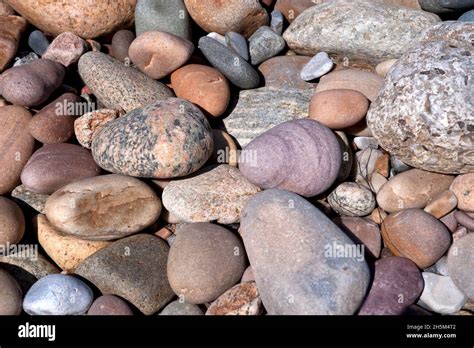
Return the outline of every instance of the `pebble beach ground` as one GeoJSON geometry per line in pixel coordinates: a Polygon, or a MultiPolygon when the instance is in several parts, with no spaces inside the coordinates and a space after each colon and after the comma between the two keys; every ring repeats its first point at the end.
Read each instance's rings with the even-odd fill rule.
{"type": "Polygon", "coordinates": [[[474,310],[474,0],[452,0],[148,0],[86,1],[0,0],[0,315],[472,315],[474,310]]]}

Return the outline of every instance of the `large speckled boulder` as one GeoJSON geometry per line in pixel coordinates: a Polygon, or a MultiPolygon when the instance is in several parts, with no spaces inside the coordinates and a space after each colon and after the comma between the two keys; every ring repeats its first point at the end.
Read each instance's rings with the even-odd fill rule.
{"type": "Polygon", "coordinates": [[[474,23],[462,22],[444,22],[433,27],[424,34],[423,41],[397,61],[388,74],[378,98],[372,105],[367,116],[369,127],[381,146],[407,164],[425,170],[444,173],[465,173],[474,171],[474,116],[472,112],[474,105],[472,76],[474,69],[474,50],[472,43],[474,36],[474,23]]]}
{"type": "Polygon", "coordinates": [[[256,283],[264,306],[270,315],[353,315],[364,299],[369,282],[369,270],[362,256],[357,255],[356,246],[345,233],[316,208],[298,195],[285,191],[272,189],[257,194],[252,197],[242,213],[240,230],[251,266],[255,274],[256,283]],[[340,254],[341,250],[351,250],[351,252],[340,254]]]}
{"type": "Polygon", "coordinates": [[[108,171],[136,177],[153,178],[173,178],[188,175],[202,167],[212,154],[213,146],[213,138],[210,126],[202,112],[190,102],[175,98],[170,98],[162,101],[157,101],[141,109],[137,109],[107,124],[96,133],[92,143],[92,152],[95,160],[99,166],[108,171]]]}
{"type": "Polygon", "coordinates": [[[345,0],[334,0],[309,8],[296,18],[284,34],[285,39],[291,49],[299,54],[308,55],[313,55],[321,51],[327,52],[338,58],[346,57],[352,61],[364,61],[376,64],[388,59],[400,57],[410,46],[416,42],[423,30],[440,21],[438,16],[426,12],[408,8],[388,5],[364,0],[353,1],[345,0]]]}

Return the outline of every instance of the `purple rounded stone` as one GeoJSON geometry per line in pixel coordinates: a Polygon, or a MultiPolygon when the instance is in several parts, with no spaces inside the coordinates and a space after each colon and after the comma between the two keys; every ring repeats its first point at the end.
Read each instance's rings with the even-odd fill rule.
{"type": "Polygon", "coordinates": [[[375,263],[375,274],[373,284],[365,301],[360,310],[359,315],[400,315],[404,313],[407,308],[414,304],[423,291],[424,283],[421,273],[415,263],[408,259],[403,257],[387,257],[379,260],[375,263]]]}
{"type": "Polygon", "coordinates": [[[336,137],[331,130],[317,121],[306,119],[299,119],[283,123],[262,134],[251,142],[243,151],[239,160],[239,168],[243,175],[251,182],[263,189],[276,188],[294,192],[307,197],[315,196],[325,191],[333,184],[337,177],[342,163],[342,157],[340,147],[336,137]]]}
{"type": "Polygon", "coordinates": [[[94,301],[89,310],[87,314],[90,315],[133,315],[133,311],[127,303],[119,297],[112,295],[104,295],[99,297],[94,301]]]}

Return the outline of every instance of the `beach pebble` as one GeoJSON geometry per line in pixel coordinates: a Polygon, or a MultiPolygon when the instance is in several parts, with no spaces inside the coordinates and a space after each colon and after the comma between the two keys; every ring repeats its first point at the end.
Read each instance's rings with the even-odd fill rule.
{"type": "Polygon", "coordinates": [[[260,315],[263,310],[262,303],[255,282],[244,282],[236,285],[217,298],[209,307],[206,312],[206,315],[260,315]]]}
{"type": "Polygon", "coordinates": [[[376,149],[378,148],[378,144],[377,140],[373,137],[356,137],[353,139],[354,143],[359,150],[364,150],[368,148],[376,149]]]}
{"type": "Polygon", "coordinates": [[[474,212],[474,173],[470,173],[457,176],[452,183],[450,189],[455,195],[457,199],[457,205],[458,209],[468,212],[474,212]]]}
{"type": "Polygon", "coordinates": [[[15,278],[10,275],[6,270],[0,269],[0,316],[11,315],[19,315],[22,310],[22,291],[20,287],[15,278]]]}
{"type": "Polygon", "coordinates": [[[420,297],[418,304],[420,306],[436,313],[445,314],[452,314],[460,310],[466,302],[467,300],[466,296],[459,290],[453,282],[450,277],[427,272],[423,272],[424,284],[425,284],[423,292],[420,297]]]}
{"type": "Polygon", "coordinates": [[[372,212],[376,204],[375,198],[370,190],[356,183],[351,182],[347,182],[341,184],[333,191],[328,195],[328,202],[334,211],[343,216],[367,216],[372,212]]]}
{"type": "Polygon", "coordinates": [[[284,18],[283,14],[279,11],[275,10],[271,12],[271,16],[270,27],[276,33],[281,36],[283,32],[284,18]]]}
{"type": "Polygon", "coordinates": [[[225,38],[226,46],[231,49],[240,56],[247,61],[249,60],[249,49],[248,45],[247,40],[245,37],[238,33],[232,31],[225,33],[225,38]]]}
{"type": "Polygon", "coordinates": [[[303,56],[277,56],[264,61],[258,68],[261,73],[262,73],[266,87],[272,87],[286,89],[311,89],[315,88],[316,84],[307,82],[301,79],[301,72],[305,65],[309,62],[310,58],[303,56]]]}
{"type": "Polygon", "coordinates": [[[389,59],[378,64],[375,69],[377,74],[383,77],[385,77],[394,64],[397,62],[397,59],[389,59]]]}
{"type": "Polygon", "coordinates": [[[25,312],[31,315],[81,315],[86,313],[93,301],[93,293],[90,287],[85,283],[74,276],[61,274],[53,274],[39,279],[29,290],[26,294],[23,303],[23,308],[25,312]]]}
{"type": "Polygon", "coordinates": [[[27,26],[27,21],[23,18],[18,16],[8,15],[0,15],[0,44],[2,48],[0,52],[0,73],[6,68],[14,57],[17,51],[21,37],[27,26]]]}
{"type": "Polygon", "coordinates": [[[4,246],[11,244],[16,244],[22,239],[25,232],[25,218],[23,213],[19,206],[13,201],[5,197],[0,196],[0,246],[6,247],[4,246]]]}
{"type": "Polygon", "coordinates": [[[381,234],[379,226],[375,223],[365,218],[357,217],[342,216],[333,220],[355,243],[364,245],[367,250],[368,248],[368,255],[378,258],[380,255],[382,244],[381,234]]]}
{"type": "Polygon", "coordinates": [[[50,195],[39,194],[35,192],[30,190],[23,185],[19,185],[11,193],[12,197],[25,203],[29,206],[35,210],[40,213],[44,213],[44,209],[46,202],[50,195]]]}
{"type": "Polygon", "coordinates": [[[464,212],[460,211],[455,211],[454,213],[454,217],[459,224],[468,229],[471,231],[474,231],[474,217],[464,212]]]}
{"type": "Polygon", "coordinates": [[[121,30],[116,32],[112,38],[110,53],[110,55],[116,59],[121,62],[125,62],[126,58],[129,58],[129,48],[131,44],[136,38],[135,34],[129,30],[121,30]]]}
{"type": "Polygon", "coordinates": [[[49,42],[45,35],[39,30],[35,30],[30,33],[30,34],[28,38],[28,44],[29,46],[37,55],[42,56],[47,49],[50,43],[49,42]]]}
{"type": "Polygon", "coordinates": [[[193,304],[180,300],[175,300],[167,305],[158,315],[176,315],[180,316],[185,315],[196,316],[205,315],[201,308],[197,305],[193,304]]]}
{"type": "Polygon", "coordinates": [[[95,300],[92,304],[87,313],[89,315],[117,315],[121,316],[126,315],[133,315],[133,311],[127,303],[119,297],[112,295],[102,295],[95,300]]]}
{"type": "Polygon", "coordinates": [[[262,134],[245,147],[239,159],[239,168],[243,175],[251,182],[264,189],[277,188],[294,192],[304,196],[311,197],[326,191],[335,181],[341,168],[342,156],[340,146],[334,134],[325,126],[315,121],[307,120],[296,120],[283,123],[262,134]]]}
{"type": "Polygon", "coordinates": [[[119,117],[121,113],[117,110],[107,109],[100,109],[93,111],[89,112],[78,118],[74,120],[74,131],[76,138],[80,144],[82,146],[87,149],[91,148],[93,139],[96,134],[103,126],[119,117]]]}
{"type": "Polygon", "coordinates": [[[43,59],[49,59],[57,62],[67,67],[78,62],[79,58],[88,50],[88,46],[86,42],[80,37],[71,32],[64,32],[57,36],[50,44],[47,49],[42,56],[43,59]]]}
{"type": "Polygon", "coordinates": [[[314,6],[321,3],[321,0],[277,0],[275,5],[275,9],[281,11],[284,16],[289,23],[293,22],[295,18],[296,18],[304,11],[310,7],[314,6]]]}
{"type": "Polygon", "coordinates": [[[245,251],[242,243],[233,233],[222,227],[207,223],[195,223],[187,225],[181,229],[171,247],[168,262],[167,272],[170,283],[175,293],[187,302],[194,304],[200,304],[212,301],[229,289],[240,280],[245,268],[245,251]]]}
{"type": "Polygon", "coordinates": [[[88,178],[77,181],[63,187],[50,196],[45,207],[45,214],[52,225],[60,231],[68,235],[90,240],[111,240],[121,238],[140,231],[154,223],[159,217],[161,210],[161,204],[160,200],[149,186],[137,179],[118,175],[104,175],[96,177],[88,178]]]}
{"type": "Polygon", "coordinates": [[[467,296],[470,301],[474,300],[474,275],[472,271],[474,268],[474,259],[472,256],[472,252],[474,249],[474,233],[470,233],[465,236],[457,240],[455,240],[449,251],[448,258],[448,274],[459,289],[467,296]]]}
{"type": "Polygon", "coordinates": [[[326,52],[320,52],[313,57],[307,64],[303,69],[300,76],[304,81],[310,81],[319,78],[324,75],[328,73],[333,68],[334,64],[326,52]]]}
{"type": "Polygon", "coordinates": [[[439,219],[446,215],[456,208],[458,202],[456,197],[454,193],[450,190],[446,190],[437,194],[437,195],[431,198],[424,209],[424,211],[430,214],[439,219]]]}
{"type": "Polygon", "coordinates": [[[275,56],[279,53],[285,48],[286,44],[284,39],[267,26],[261,26],[249,39],[249,46],[250,60],[252,65],[257,65],[275,56]]]}
{"type": "Polygon", "coordinates": [[[458,19],[458,21],[467,22],[474,22],[474,9],[469,11],[468,11],[461,15],[458,19]]]}

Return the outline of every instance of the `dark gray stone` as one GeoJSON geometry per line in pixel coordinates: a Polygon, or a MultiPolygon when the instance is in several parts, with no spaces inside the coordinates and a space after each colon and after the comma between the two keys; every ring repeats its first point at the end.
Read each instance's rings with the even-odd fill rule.
{"type": "Polygon", "coordinates": [[[474,7],[474,0],[419,0],[421,6],[423,10],[435,13],[446,13],[456,11],[460,11],[469,9],[474,7]]]}
{"type": "Polygon", "coordinates": [[[268,26],[261,26],[249,39],[249,49],[251,61],[251,65],[257,65],[275,56],[279,53],[285,48],[286,44],[285,40],[268,26]]]}

